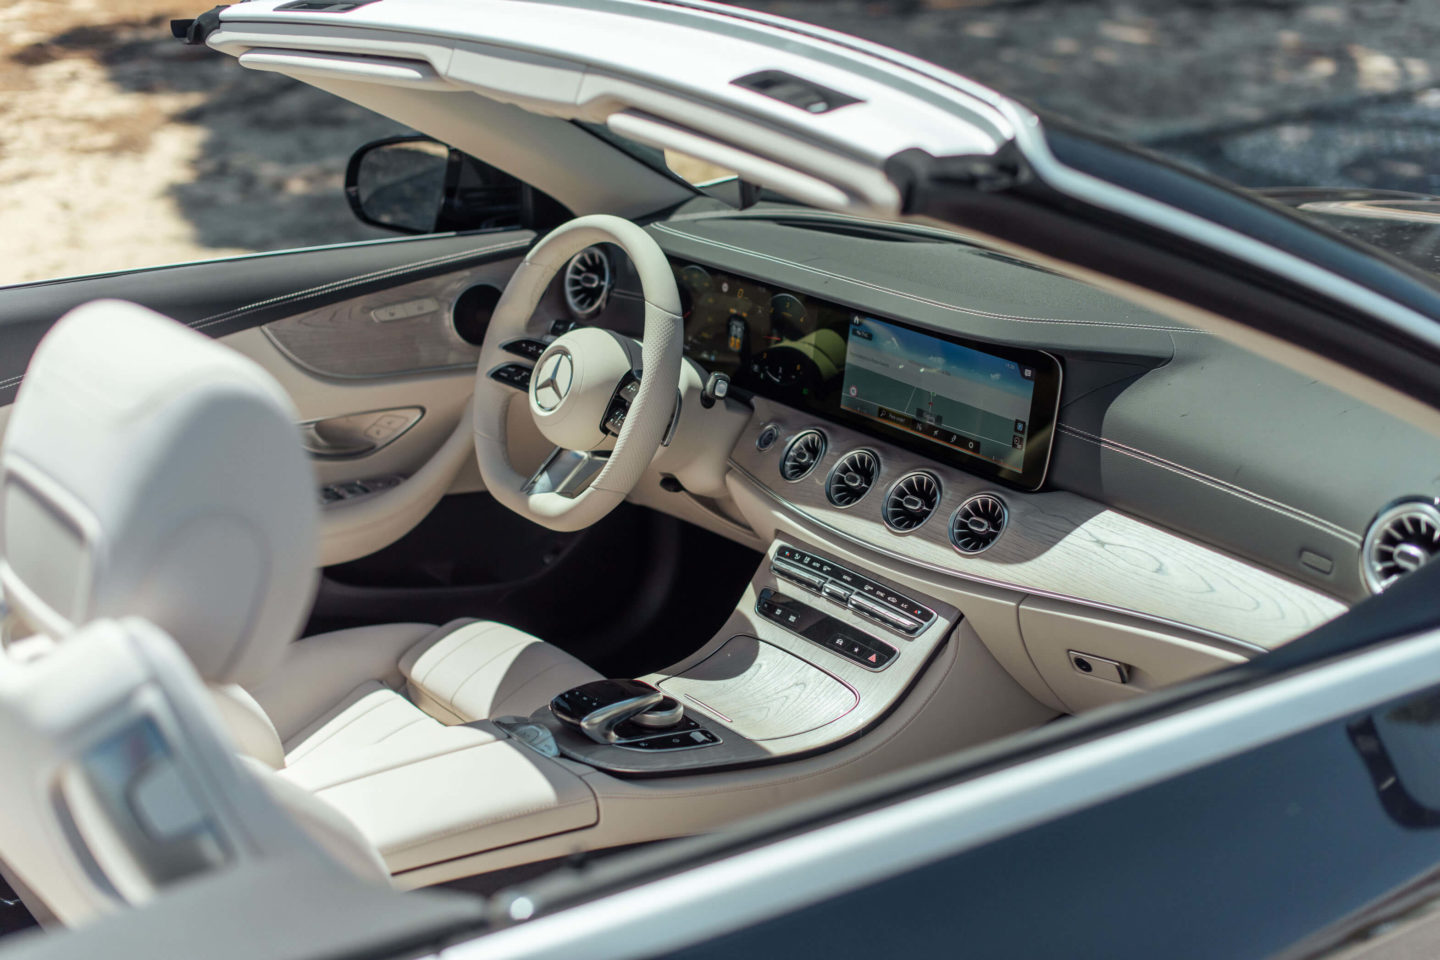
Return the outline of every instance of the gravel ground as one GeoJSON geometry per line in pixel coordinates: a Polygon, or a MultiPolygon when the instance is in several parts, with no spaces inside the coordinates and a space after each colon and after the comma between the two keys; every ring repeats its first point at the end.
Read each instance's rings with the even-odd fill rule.
{"type": "MultiPolygon", "coordinates": [[[[1092,128],[1152,147],[1245,185],[1328,184],[1440,190],[1440,13],[1433,0],[842,0],[744,0],[745,5],[839,29],[924,57],[1092,128]]],[[[0,284],[381,235],[353,221],[338,189],[345,161],[355,145],[397,131],[392,123],[297,83],[240,69],[231,59],[171,41],[166,22],[198,8],[185,0],[0,0],[0,206],[7,229],[0,231],[0,284]]]]}

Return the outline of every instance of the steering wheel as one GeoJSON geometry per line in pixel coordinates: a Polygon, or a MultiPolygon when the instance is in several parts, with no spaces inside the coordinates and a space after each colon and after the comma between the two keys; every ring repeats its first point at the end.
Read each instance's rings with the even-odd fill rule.
{"type": "Polygon", "coordinates": [[[627,497],[660,447],[675,412],[682,363],[683,323],[677,286],[667,259],[653,239],[634,223],[608,214],[580,217],[555,229],[530,251],[512,277],[494,311],[482,345],[473,402],[474,443],[478,465],[488,491],[507,508],[550,529],[572,532],[597,522],[627,497]],[[510,340],[534,336],[527,329],[534,311],[553,278],[575,254],[596,243],[613,242],[625,251],[638,272],[645,301],[643,345],[598,327],[576,328],[553,341],[535,363],[527,390],[529,411],[539,431],[557,447],[536,474],[528,479],[515,471],[508,458],[506,432],[509,403],[520,398],[513,388],[490,377],[492,371],[516,360],[501,347],[510,340]],[[629,400],[613,449],[605,454],[609,438],[603,424],[629,400]]]}

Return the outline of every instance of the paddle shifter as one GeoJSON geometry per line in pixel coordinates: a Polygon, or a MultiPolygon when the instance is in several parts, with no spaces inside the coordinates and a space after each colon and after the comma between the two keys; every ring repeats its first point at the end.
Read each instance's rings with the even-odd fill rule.
{"type": "Polygon", "coordinates": [[[578,730],[597,743],[612,744],[622,739],[616,729],[629,721],[641,727],[656,729],[670,728],[680,723],[684,716],[682,704],[647,683],[636,680],[611,680],[590,682],[563,692],[552,699],[550,706],[554,716],[562,722],[578,730]]]}

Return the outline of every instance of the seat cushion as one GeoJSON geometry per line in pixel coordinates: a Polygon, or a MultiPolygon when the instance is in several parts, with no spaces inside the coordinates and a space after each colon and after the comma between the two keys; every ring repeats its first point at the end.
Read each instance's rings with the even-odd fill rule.
{"type": "Polygon", "coordinates": [[[273,775],[286,786],[314,796],[316,803],[335,810],[380,852],[389,871],[400,871],[593,825],[597,818],[596,800],[582,779],[562,765],[508,739],[487,722],[446,725],[422,711],[395,691],[373,680],[364,684],[287,743],[287,767],[273,775]]]}
{"type": "Polygon", "coordinates": [[[446,724],[464,723],[507,715],[529,715],[566,689],[601,678],[599,674],[566,652],[512,627],[489,621],[457,621],[431,635],[407,652],[400,662],[400,669],[408,681],[408,691],[414,703],[446,724]]]}
{"type": "Polygon", "coordinates": [[[430,758],[498,740],[496,731],[488,727],[448,726],[431,717],[395,691],[373,680],[356,688],[329,711],[285,743],[285,779],[312,791],[319,791],[430,758]]]}

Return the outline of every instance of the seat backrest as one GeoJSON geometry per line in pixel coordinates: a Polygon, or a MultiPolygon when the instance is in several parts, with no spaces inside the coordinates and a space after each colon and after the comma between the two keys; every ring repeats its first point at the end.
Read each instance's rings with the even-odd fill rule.
{"type": "Polygon", "coordinates": [[[81,624],[102,617],[142,616],[176,640],[207,682],[247,684],[265,676],[300,629],[316,584],[318,512],[313,471],[302,449],[294,408],[280,386],[255,363],[172,320],[127,302],[97,300],[65,315],[42,340],[30,364],[0,448],[0,585],[7,601],[31,628],[61,640],[81,624]]]}
{"type": "Polygon", "coordinates": [[[76,630],[41,656],[21,661],[0,650],[0,811],[0,858],[30,897],[61,923],[72,925],[120,907],[143,903],[190,880],[258,858],[302,856],[330,866],[338,875],[353,874],[383,883],[387,875],[376,851],[335,811],[327,811],[319,798],[285,792],[272,772],[251,767],[237,757],[200,677],[172,639],[139,618],[97,621],[76,630]]]}

